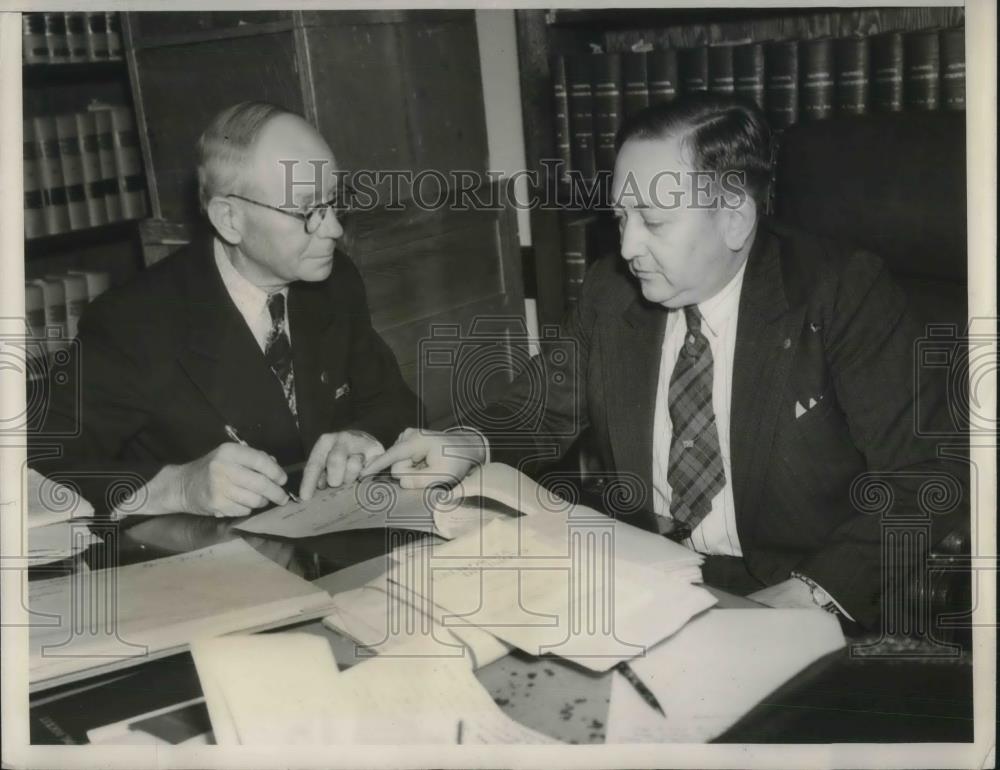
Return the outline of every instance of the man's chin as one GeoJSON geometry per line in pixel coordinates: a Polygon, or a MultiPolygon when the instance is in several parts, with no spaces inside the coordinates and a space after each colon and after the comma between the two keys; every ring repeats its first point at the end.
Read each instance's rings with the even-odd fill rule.
{"type": "Polygon", "coordinates": [[[333,255],[326,257],[311,258],[303,263],[299,272],[299,280],[310,282],[316,282],[325,280],[331,275],[333,267],[333,255]]]}

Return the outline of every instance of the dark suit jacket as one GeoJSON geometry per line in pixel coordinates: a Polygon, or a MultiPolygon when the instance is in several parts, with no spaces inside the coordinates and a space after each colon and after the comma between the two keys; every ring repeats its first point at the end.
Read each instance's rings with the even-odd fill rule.
{"type": "Polygon", "coordinates": [[[272,454],[282,466],[303,461],[321,433],[347,429],[365,430],[389,447],[403,428],[421,422],[418,400],[403,381],[393,354],[372,327],[362,279],[351,260],[338,252],[331,276],[323,282],[291,284],[288,301],[299,424],[298,428],[278,384],[248,326],[228,294],[216,267],[210,238],[194,242],[143,273],[126,286],[105,293],[87,308],[79,324],[79,387],[60,388],[47,418],[48,436],[80,417],[81,429],[76,437],[59,442],[63,456],[47,460],[36,459],[48,442],[39,437],[34,448],[35,466],[44,473],[77,482],[84,496],[102,511],[114,506],[108,496],[123,491],[121,484],[142,485],[165,465],[190,462],[228,440],[223,427],[231,424],[250,445],[272,454]],[[79,404],[70,394],[79,392],[79,404]]]}
{"type": "MultiPolygon", "coordinates": [[[[739,536],[747,569],[764,586],[785,580],[796,569],[818,581],[863,625],[875,625],[882,589],[883,516],[860,511],[873,508],[873,486],[852,488],[852,483],[868,471],[881,474],[893,499],[890,515],[931,522],[935,530],[929,539],[945,534],[956,519],[922,511],[917,496],[923,482],[937,479],[954,494],[963,495],[968,470],[960,464],[947,469],[951,476],[942,481],[936,443],[915,436],[914,407],[917,390],[925,424],[938,424],[946,411],[943,386],[924,369],[915,381],[912,350],[921,333],[908,311],[906,299],[877,258],[762,220],[749,257],[740,300],[731,403],[732,483],[739,536]],[[808,404],[815,397],[818,405],[797,417],[795,403],[808,404]]],[[[564,341],[543,341],[543,352],[479,426],[490,438],[494,459],[515,464],[529,456],[563,451],[587,428],[604,471],[632,481],[641,502],[651,507],[653,412],[667,311],[645,301],[621,259],[596,264],[588,274],[579,303],[564,325],[564,341]],[[545,399],[537,424],[526,425],[524,401],[545,399]],[[565,339],[574,344],[569,356],[565,339]]],[[[952,500],[950,510],[960,510],[960,499],[952,500]]]]}

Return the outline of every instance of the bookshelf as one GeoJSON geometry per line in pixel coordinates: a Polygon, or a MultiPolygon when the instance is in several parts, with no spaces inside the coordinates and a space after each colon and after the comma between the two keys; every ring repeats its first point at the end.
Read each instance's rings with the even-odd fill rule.
{"type": "MultiPolygon", "coordinates": [[[[884,111],[912,112],[914,121],[927,112],[964,109],[964,10],[960,7],[890,8],[648,9],[518,10],[517,21],[527,163],[550,189],[567,190],[567,180],[546,180],[542,160],[557,159],[586,178],[613,162],[613,136],[624,117],[648,103],[675,98],[680,92],[702,90],[739,93],[758,102],[778,131],[797,122],[884,111]]],[[[557,322],[572,303],[587,263],[618,250],[612,218],[596,206],[569,210],[532,212],[532,254],[540,323],[557,322]]]]}
{"type": "Polygon", "coordinates": [[[122,46],[119,15],[114,12],[35,12],[22,14],[23,45],[22,50],[26,301],[27,321],[33,335],[47,338],[46,349],[50,354],[65,346],[73,336],[84,305],[109,286],[125,280],[142,266],[135,221],[148,214],[147,194],[138,148],[129,77],[122,46]]]}

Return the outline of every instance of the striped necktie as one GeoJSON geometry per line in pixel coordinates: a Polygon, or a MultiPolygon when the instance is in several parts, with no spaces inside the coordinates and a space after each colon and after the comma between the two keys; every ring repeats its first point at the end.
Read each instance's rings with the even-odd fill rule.
{"type": "Polygon", "coordinates": [[[297,418],[297,413],[292,356],[286,311],[285,295],[279,291],[268,296],[267,305],[272,323],[265,345],[265,360],[280,383],[292,415],[297,418]]]}
{"type": "Polygon", "coordinates": [[[711,510],[712,499],[724,488],[726,482],[712,402],[713,357],[708,341],[701,329],[701,315],[695,305],[683,307],[688,331],[671,377],[668,395],[668,405],[673,432],[669,455],[667,480],[671,490],[670,512],[672,517],[685,523],[693,530],[711,510]]]}

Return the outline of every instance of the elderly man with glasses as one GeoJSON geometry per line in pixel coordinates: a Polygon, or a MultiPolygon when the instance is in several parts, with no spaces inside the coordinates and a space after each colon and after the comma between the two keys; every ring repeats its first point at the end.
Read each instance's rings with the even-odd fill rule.
{"type": "Polygon", "coordinates": [[[404,382],[393,354],[372,327],[363,283],[354,264],[335,247],[343,234],[337,198],[338,174],[330,146],[304,118],[270,104],[248,101],[219,112],[198,141],[199,202],[212,227],[212,235],[196,241],[93,303],[80,321],[76,381],[55,388],[45,427],[32,449],[34,467],[75,483],[99,511],[153,514],[179,512],[239,517],[265,505],[286,503],[295,494],[307,499],[319,488],[350,483],[405,426],[420,418],[420,403],[404,382]],[[300,485],[289,484],[288,470],[305,464],[300,485]],[[59,444],[60,457],[44,459],[44,445],[59,444]],[[56,442],[44,438],[71,435],[56,442]]]}

